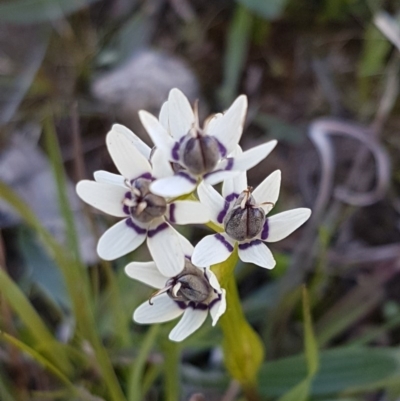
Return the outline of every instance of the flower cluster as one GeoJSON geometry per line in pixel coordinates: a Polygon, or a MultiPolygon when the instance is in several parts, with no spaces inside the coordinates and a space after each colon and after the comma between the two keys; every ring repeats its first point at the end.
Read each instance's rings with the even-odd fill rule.
{"type": "Polygon", "coordinates": [[[183,315],[180,321],[171,332],[169,338],[180,342],[200,327],[210,313],[214,326],[226,308],[225,293],[210,267],[227,259],[237,246],[240,259],[268,269],[274,268],[275,261],[265,242],[277,242],[289,235],[309,218],[311,210],[303,208],[296,209],[266,217],[277,201],[280,187],[280,171],[273,172],[255,190],[247,185],[246,171],[259,163],[274,149],[277,141],[271,141],[243,152],[238,144],[242,133],[248,102],[244,95],[238,97],[226,112],[213,115],[200,127],[196,105],[194,110],[181,91],[172,89],[157,118],[145,111],[139,111],[139,116],[156,147],[151,148],[126,127],[116,124],[106,136],[107,147],[120,175],[102,171],[95,172],[93,181],[85,180],[77,183],[77,193],[85,202],[106,213],[122,219],[103,234],[99,241],[97,249],[100,258],[112,260],[127,254],[139,247],[146,240],[153,262],[132,262],[124,268],[128,276],[157,289],[150,299],[135,310],[133,318],[136,322],[145,324],[169,321],[183,315]],[[205,237],[193,248],[189,241],[175,230],[174,224],[204,224],[209,222],[218,227],[219,232],[205,237]],[[212,186],[222,182],[222,196],[212,186]]]}

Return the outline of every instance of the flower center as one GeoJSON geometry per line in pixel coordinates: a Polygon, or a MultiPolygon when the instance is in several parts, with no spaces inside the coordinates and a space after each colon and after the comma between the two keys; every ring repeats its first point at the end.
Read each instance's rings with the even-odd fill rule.
{"type": "Polygon", "coordinates": [[[163,197],[150,193],[149,187],[152,180],[145,178],[138,178],[132,182],[131,187],[130,185],[131,190],[125,197],[124,204],[128,209],[128,211],[132,218],[144,223],[147,223],[158,217],[162,216],[166,213],[167,205],[166,201],[163,197]]]}
{"type": "Polygon", "coordinates": [[[227,214],[224,220],[224,224],[225,232],[232,238],[238,241],[242,241],[256,237],[261,231],[264,225],[265,219],[265,213],[263,209],[257,206],[254,198],[251,194],[252,188],[248,187],[245,191],[243,191],[234,204],[231,210],[227,214]]]}
{"type": "Polygon", "coordinates": [[[189,172],[195,175],[200,175],[212,171],[216,166],[221,157],[218,145],[218,141],[213,136],[203,135],[199,129],[194,129],[187,134],[182,143],[182,161],[189,172]]]}
{"type": "MultiPolygon", "coordinates": [[[[185,266],[180,274],[168,280],[165,287],[154,294],[152,298],[166,291],[170,298],[176,301],[182,301],[187,303],[192,302],[197,304],[202,303],[207,303],[214,291],[209,282],[204,272],[194,266],[189,260],[185,259],[185,266]]],[[[149,301],[151,304],[151,299],[149,301]]]]}

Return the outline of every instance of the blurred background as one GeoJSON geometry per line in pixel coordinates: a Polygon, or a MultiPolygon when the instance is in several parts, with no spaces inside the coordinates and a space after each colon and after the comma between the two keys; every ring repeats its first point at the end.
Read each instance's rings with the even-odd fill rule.
{"type": "MultiPolygon", "coordinates": [[[[105,145],[105,135],[115,121],[124,124],[149,143],[136,113],[142,108],[156,114],[171,88],[179,87],[192,102],[199,98],[201,117],[226,109],[241,92],[249,97],[249,109],[241,145],[245,149],[276,138],[280,144],[268,158],[249,172],[249,184],[256,185],[273,170],[282,169],[283,180],[280,198],[274,212],[305,206],[313,210],[312,220],[285,240],[270,246],[278,262],[271,272],[241,263],[235,271],[245,314],[266,345],[266,360],[261,369],[258,386],[259,400],[277,400],[307,376],[304,348],[301,290],[303,282],[307,285],[319,360],[319,372],[309,373],[310,383],[305,399],[327,401],[400,401],[400,111],[399,95],[400,47],[400,2],[394,0],[16,0],[0,1],[0,295],[1,299],[0,366],[0,400],[118,400],[244,400],[236,383],[231,381],[223,365],[220,330],[208,323],[182,344],[171,344],[167,339],[171,324],[150,327],[135,325],[130,319],[135,308],[151,295],[152,290],[127,278],[122,269],[130,260],[149,260],[146,248],[111,263],[98,260],[95,249],[98,238],[114,220],[81,203],[74,191],[75,184],[100,169],[115,171],[105,145]]],[[[189,227],[183,232],[195,243],[210,231],[203,227],[189,227]]]]}

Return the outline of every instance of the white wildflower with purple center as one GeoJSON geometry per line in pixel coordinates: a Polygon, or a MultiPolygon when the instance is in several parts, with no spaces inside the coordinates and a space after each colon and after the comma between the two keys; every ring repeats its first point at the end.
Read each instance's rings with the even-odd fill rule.
{"type": "Polygon", "coordinates": [[[158,179],[151,184],[151,192],[163,196],[174,197],[193,192],[199,183],[203,180],[210,185],[214,185],[226,179],[234,176],[253,167],[266,157],[274,148],[277,142],[273,140],[253,148],[240,154],[233,155],[242,134],[247,108],[247,99],[245,95],[239,96],[225,113],[216,114],[208,119],[202,129],[199,125],[197,107],[193,110],[188,100],[182,92],[177,89],[171,89],[168,100],[164,103],[158,119],[144,110],[139,112],[140,119],[156,146],[171,163],[174,169],[174,175],[158,179]]]}
{"type": "Polygon", "coordinates": [[[178,200],[174,201],[154,194],[150,189],[151,183],[157,178],[164,177],[173,173],[169,162],[164,159],[159,151],[151,152],[150,148],[128,129],[120,125],[114,125],[108,134],[106,141],[108,150],[121,176],[104,171],[97,171],[94,175],[95,181],[83,180],[77,184],[77,193],[85,202],[110,215],[125,218],[107,230],[100,238],[97,249],[99,256],[106,260],[112,260],[122,256],[136,249],[147,239],[147,245],[154,260],[161,269],[161,273],[167,276],[178,274],[184,267],[184,259],[177,231],[170,224],[185,224],[206,223],[209,219],[209,214],[205,206],[195,201],[178,200]]]}
{"type": "Polygon", "coordinates": [[[150,299],[138,307],[133,314],[134,321],[141,324],[151,324],[169,321],[183,315],[181,319],[171,332],[169,338],[173,341],[182,341],[199,328],[210,313],[213,327],[226,309],[225,290],[221,288],[215,275],[209,268],[201,268],[196,266],[191,262],[192,246],[185,238],[181,237],[182,248],[185,249],[185,268],[177,275],[166,277],[160,273],[161,268],[153,262],[132,262],[126,266],[125,271],[128,276],[157,289],[150,299]]]}
{"type": "Polygon", "coordinates": [[[310,218],[311,210],[306,208],[299,208],[276,214],[270,217],[265,217],[274,206],[278,199],[280,187],[281,173],[277,170],[271,174],[254,190],[247,186],[247,178],[245,173],[234,178],[224,181],[222,189],[222,196],[211,186],[205,183],[200,184],[198,188],[198,195],[201,203],[208,208],[212,222],[219,226],[222,232],[207,236],[200,241],[195,248],[192,258],[193,263],[197,265],[213,265],[224,261],[231,255],[237,243],[239,258],[244,262],[252,263],[271,270],[277,264],[271,252],[264,242],[275,242],[284,239],[310,218]]]}

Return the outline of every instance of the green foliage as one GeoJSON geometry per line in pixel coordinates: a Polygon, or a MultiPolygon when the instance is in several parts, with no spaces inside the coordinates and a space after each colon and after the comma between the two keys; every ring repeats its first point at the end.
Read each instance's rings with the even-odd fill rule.
{"type": "MultiPolygon", "coordinates": [[[[326,396],[346,392],[359,392],[384,388],[398,381],[400,377],[400,367],[399,350],[394,348],[381,348],[377,349],[367,348],[337,347],[337,348],[320,352],[320,368],[314,379],[311,389],[311,396],[326,396]]],[[[292,387],[307,374],[307,364],[304,356],[295,356],[264,364],[261,370],[260,379],[260,392],[266,396],[278,396],[285,393],[287,389],[292,387]]]]}
{"type": "Polygon", "coordinates": [[[236,0],[241,4],[250,10],[257,15],[258,15],[267,20],[272,20],[280,16],[288,0],[236,0]]]}
{"type": "Polygon", "coordinates": [[[306,288],[303,287],[302,297],[303,301],[304,336],[305,355],[307,366],[307,377],[278,399],[280,401],[306,401],[308,400],[312,384],[319,367],[319,359],[317,343],[314,334],[312,323],[309,298],[306,288]]]}
{"type": "Polygon", "coordinates": [[[225,108],[232,102],[238,91],[240,77],[246,61],[249,45],[251,28],[253,23],[253,15],[244,7],[239,4],[236,8],[235,15],[231,22],[227,39],[226,52],[224,58],[224,80],[219,92],[220,101],[225,108]]]}
{"type": "Polygon", "coordinates": [[[87,7],[90,4],[100,0],[17,0],[13,1],[8,1],[0,4],[0,21],[21,24],[29,24],[47,21],[52,21],[58,19],[67,17],[68,15],[87,7]]]}

